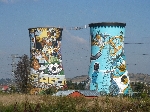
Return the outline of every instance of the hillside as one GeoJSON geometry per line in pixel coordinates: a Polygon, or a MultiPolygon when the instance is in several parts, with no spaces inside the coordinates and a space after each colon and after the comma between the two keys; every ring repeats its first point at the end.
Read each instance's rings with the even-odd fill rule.
{"type": "MultiPolygon", "coordinates": [[[[141,82],[145,82],[150,84],[150,75],[141,73],[133,74],[135,73],[129,73],[129,78],[132,83],[132,81],[136,82],[134,81],[139,82],[137,81],[141,82]]],[[[73,82],[79,82],[86,81],[88,77],[88,75],[80,75],[82,76],[77,76],[73,78],[66,78],[67,81],[71,81],[70,80],[73,82]]],[[[0,85],[14,84],[14,80],[8,78],[6,79],[1,78],[3,79],[0,79],[0,85]]]]}
{"type": "MultiPolygon", "coordinates": [[[[129,78],[132,83],[132,81],[136,82],[134,81],[139,82],[137,81],[142,82],[150,83],[150,75],[141,73],[133,74],[135,73],[129,73],[129,78]]],[[[67,81],[71,80],[73,82],[79,82],[87,80],[88,76],[89,75],[80,75],[82,76],[77,76],[73,78],[67,78],[67,81]]]]}

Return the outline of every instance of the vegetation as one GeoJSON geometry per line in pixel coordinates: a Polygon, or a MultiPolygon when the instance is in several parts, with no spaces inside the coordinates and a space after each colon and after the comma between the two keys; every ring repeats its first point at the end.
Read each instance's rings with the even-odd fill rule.
{"type": "Polygon", "coordinates": [[[147,97],[138,99],[126,97],[117,97],[103,96],[96,98],[92,99],[81,97],[74,98],[68,97],[59,97],[48,95],[36,95],[16,94],[0,94],[0,112],[126,112],[124,111],[133,112],[149,112],[150,110],[150,98],[147,97]]]}
{"type": "MultiPolygon", "coordinates": [[[[133,97],[125,96],[112,97],[110,96],[101,96],[97,98],[92,99],[81,97],[74,98],[68,97],[62,97],[50,96],[57,91],[55,87],[52,87],[46,90],[41,94],[37,95],[33,95],[18,93],[14,91],[16,91],[15,87],[11,87],[14,92],[4,93],[5,92],[0,92],[0,112],[49,112],[126,112],[138,112],[136,111],[143,112],[149,112],[150,110],[149,88],[146,84],[142,83],[135,83],[131,85],[133,89],[140,93],[133,95],[133,97]]],[[[73,83],[70,81],[67,85],[69,89],[75,89],[82,88],[81,84],[85,84],[84,83],[80,84],[73,83]],[[79,87],[77,86],[80,85],[79,87]]]]}
{"type": "Polygon", "coordinates": [[[75,82],[77,83],[73,83],[72,81],[66,81],[67,85],[67,88],[66,89],[72,90],[70,89],[75,90],[85,90],[86,82],[84,81],[79,83],[75,82]]]}
{"type": "Polygon", "coordinates": [[[46,94],[52,95],[57,92],[57,88],[53,86],[49,88],[44,91],[45,95],[46,94]]]}
{"type": "Polygon", "coordinates": [[[15,83],[19,92],[24,93],[28,93],[26,92],[30,91],[31,85],[32,87],[31,82],[32,82],[30,76],[29,78],[30,72],[30,63],[29,59],[27,55],[22,55],[24,56],[20,57],[20,60],[17,64],[17,66],[14,72],[14,76],[13,74],[15,81],[15,83]]]}
{"type": "Polygon", "coordinates": [[[132,89],[138,93],[139,94],[134,94],[132,98],[127,96],[112,97],[110,96],[101,96],[97,98],[92,99],[81,97],[74,98],[70,97],[60,97],[52,96],[52,93],[53,94],[60,90],[84,90],[86,85],[86,81],[83,81],[79,83],[74,83],[71,81],[67,81],[67,84],[65,88],[62,88],[58,90],[54,87],[53,86],[48,89],[41,91],[41,94],[35,95],[30,95],[28,94],[30,90],[32,87],[32,81],[29,76],[30,74],[30,63],[29,59],[27,55],[22,55],[24,56],[20,57],[20,61],[18,62],[16,70],[15,69],[14,74],[15,82],[16,86],[11,85],[9,91],[5,92],[0,91],[0,112],[126,112],[124,111],[133,112],[149,112],[150,110],[150,97],[149,99],[150,92],[150,88],[147,84],[138,82],[139,83],[135,83],[131,84],[132,89]]]}

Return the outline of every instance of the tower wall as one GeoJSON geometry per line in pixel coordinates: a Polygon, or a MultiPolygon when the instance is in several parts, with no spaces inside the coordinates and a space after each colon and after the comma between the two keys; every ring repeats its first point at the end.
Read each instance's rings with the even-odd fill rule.
{"type": "Polygon", "coordinates": [[[102,93],[104,94],[108,94],[117,95],[121,93],[126,94],[130,93],[129,92],[130,87],[129,82],[129,78],[128,73],[126,67],[124,51],[124,42],[125,28],[126,24],[124,23],[113,23],[103,22],[101,23],[93,23],[89,24],[90,29],[91,41],[91,54],[90,61],[89,76],[91,80],[90,85],[90,90],[97,90],[102,93]]]}
{"type": "Polygon", "coordinates": [[[63,29],[62,28],[50,27],[39,27],[35,28],[29,28],[30,45],[30,49],[31,67],[31,75],[34,81],[35,85],[37,85],[42,88],[48,88],[49,86],[53,86],[62,87],[65,83],[65,77],[62,62],[61,47],[62,33],[63,29]]]}

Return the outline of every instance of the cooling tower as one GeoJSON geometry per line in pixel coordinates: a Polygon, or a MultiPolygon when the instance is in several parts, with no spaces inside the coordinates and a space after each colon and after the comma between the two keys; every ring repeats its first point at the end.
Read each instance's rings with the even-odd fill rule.
{"type": "Polygon", "coordinates": [[[30,49],[31,67],[31,75],[33,79],[34,85],[44,89],[48,88],[50,86],[63,87],[63,86],[65,83],[65,77],[63,68],[62,63],[61,47],[62,33],[63,28],[49,27],[38,27],[36,28],[29,28],[30,45],[30,49]]]}
{"type": "Polygon", "coordinates": [[[89,24],[90,29],[91,41],[91,50],[90,65],[89,70],[90,86],[90,90],[96,90],[100,92],[102,94],[109,94],[113,95],[124,94],[129,94],[129,93],[131,89],[129,83],[129,78],[128,73],[126,67],[124,49],[124,41],[125,29],[126,23],[108,22],[103,22],[99,23],[93,23],[89,24]]]}

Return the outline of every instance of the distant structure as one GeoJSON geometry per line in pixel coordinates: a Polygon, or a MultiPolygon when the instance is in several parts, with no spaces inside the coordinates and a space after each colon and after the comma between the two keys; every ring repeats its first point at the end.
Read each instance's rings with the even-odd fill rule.
{"type": "Polygon", "coordinates": [[[35,86],[40,88],[45,89],[49,88],[51,86],[55,86],[58,88],[60,88],[64,86],[66,82],[63,67],[62,62],[61,47],[62,33],[63,29],[62,28],[50,27],[37,27],[35,28],[29,28],[30,45],[30,49],[31,67],[31,75],[33,79],[33,82],[35,86]]]}
{"type": "Polygon", "coordinates": [[[12,76],[14,76],[14,72],[17,64],[16,65],[15,59],[18,58],[22,58],[17,55],[19,54],[11,54],[12,60],[12,65],[11,63],[12,67],[12,76]]]}
{"type": "Polygon", "coordinates": [[[93,23],[89,24],[90,29],[91,41],[91,50],[90,65],[89,70],[90,86],[90,90],[96,90],[102,94],[110,94],[114,95],[123,94],[130,94],[131,89],[129,83],[129,78],[128,73],[126,67],[124,49],[124,41],[125,29],[126,23],[110,22],[103,22],[99,23],[93,23]]]}
{"type": "Polygon", "coordinates": [[[66,91],[59,91],[56,93],[52,95],[55,96],[66,96],[75,97],[79,97],[92,98],[96,98],[101,95],[100,94],[98,91],[82,90],[68,90],[66,91]]]}

